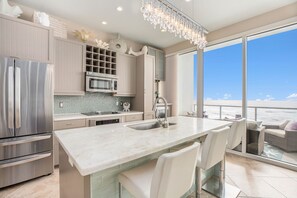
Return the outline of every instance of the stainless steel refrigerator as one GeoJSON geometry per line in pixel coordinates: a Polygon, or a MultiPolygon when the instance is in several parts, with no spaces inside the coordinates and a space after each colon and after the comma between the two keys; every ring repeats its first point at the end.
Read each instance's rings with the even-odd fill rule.
{"type": "Polygon", "coordinates": [[[53,173],[53,155],[52,148],[53,142],[52,138],[53,124],[53,66],[48,64],[5,57],[0,57],[0,188],[21,182],[44,175],[53,173]]]}

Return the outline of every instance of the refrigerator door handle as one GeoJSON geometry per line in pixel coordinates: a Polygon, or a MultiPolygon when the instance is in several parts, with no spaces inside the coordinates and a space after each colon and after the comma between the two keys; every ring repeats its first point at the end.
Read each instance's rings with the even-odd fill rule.
{"type": "Polygon", "coordinates": [[[8,69],[8,127],[9,129],[13,129],[14,127],[14,68],[13,66],[9,66],[8,69]]]}
{"type": "Polygon", "coordinates": [[[15,128],[20,128],[21,126],[21,78],[20,80],[21,74],[21,69],[18,67],[16,67],[15,72],[15,128]]]}

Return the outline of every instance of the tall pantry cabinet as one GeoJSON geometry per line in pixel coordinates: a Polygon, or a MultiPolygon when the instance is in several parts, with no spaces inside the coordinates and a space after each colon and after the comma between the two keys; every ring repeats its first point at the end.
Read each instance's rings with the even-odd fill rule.
{"type": "Polygon", "coordinates": [[[153,108],[154,98],[154,89],[155,67],[155,57],[150,55],[142,55],[137,57],[136,78],[136,95],[132,100],[132,106],[133,110],[139,111],[143,111],[144,113],[144,120],[149,119],[153,119],[154,117],[154,113],[152,109],[153,108]]]}

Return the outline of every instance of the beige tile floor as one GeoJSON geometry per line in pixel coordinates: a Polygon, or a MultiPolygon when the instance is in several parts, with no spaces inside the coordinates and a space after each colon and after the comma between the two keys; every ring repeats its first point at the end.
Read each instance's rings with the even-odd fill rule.
{"type": "MultiPolygon", "coordinates": [[[[257,161],[234,155],[228,154],[226,159],[226,182],[235,186],[236,186],[242,190],[239,197],[279,198],[297,198],[297,172],[289,170],[257,161]]],[[[59,182],[58,169],[55,169],[54,174],[47,176],[0,190],[0,198],[59,198],[59,187],[58,180],[59,182]]],[[[214,197],[204,192],[202,198],[212,198],[214,197]]]]}

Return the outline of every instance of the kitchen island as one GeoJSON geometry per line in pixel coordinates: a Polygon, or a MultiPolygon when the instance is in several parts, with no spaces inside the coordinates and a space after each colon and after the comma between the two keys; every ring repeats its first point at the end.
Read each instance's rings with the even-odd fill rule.
{"type": "MultiPolygon", "coordinates": [[[[127,124],[123,123],[76,129],[65,130],[55,134],[60,144],[60,150],[59,154],[60,162],[60,198],[71,197],[82,197],[86,198],[91,197],[118,197],[118,188],[117,175],[124,171],[142,164],[152,159],[158,158],[162,153],[169,152],[173,148],[197,139],[207,135],[208,131],[230,125],[230,122],[189,117],[172,117],[167,120],[171,123],[177,123],[166,128],[157,128],[146,130],[137,130],[130,128],[131,125],[154,122],[155,120],[140,121],[127,124]]],[[[204,175],[204,179],[206,179],[216,172],[214,169],[209,171],[204,175]]],[[[131,197],[126,190],[123,197],[131,197]]]]}

